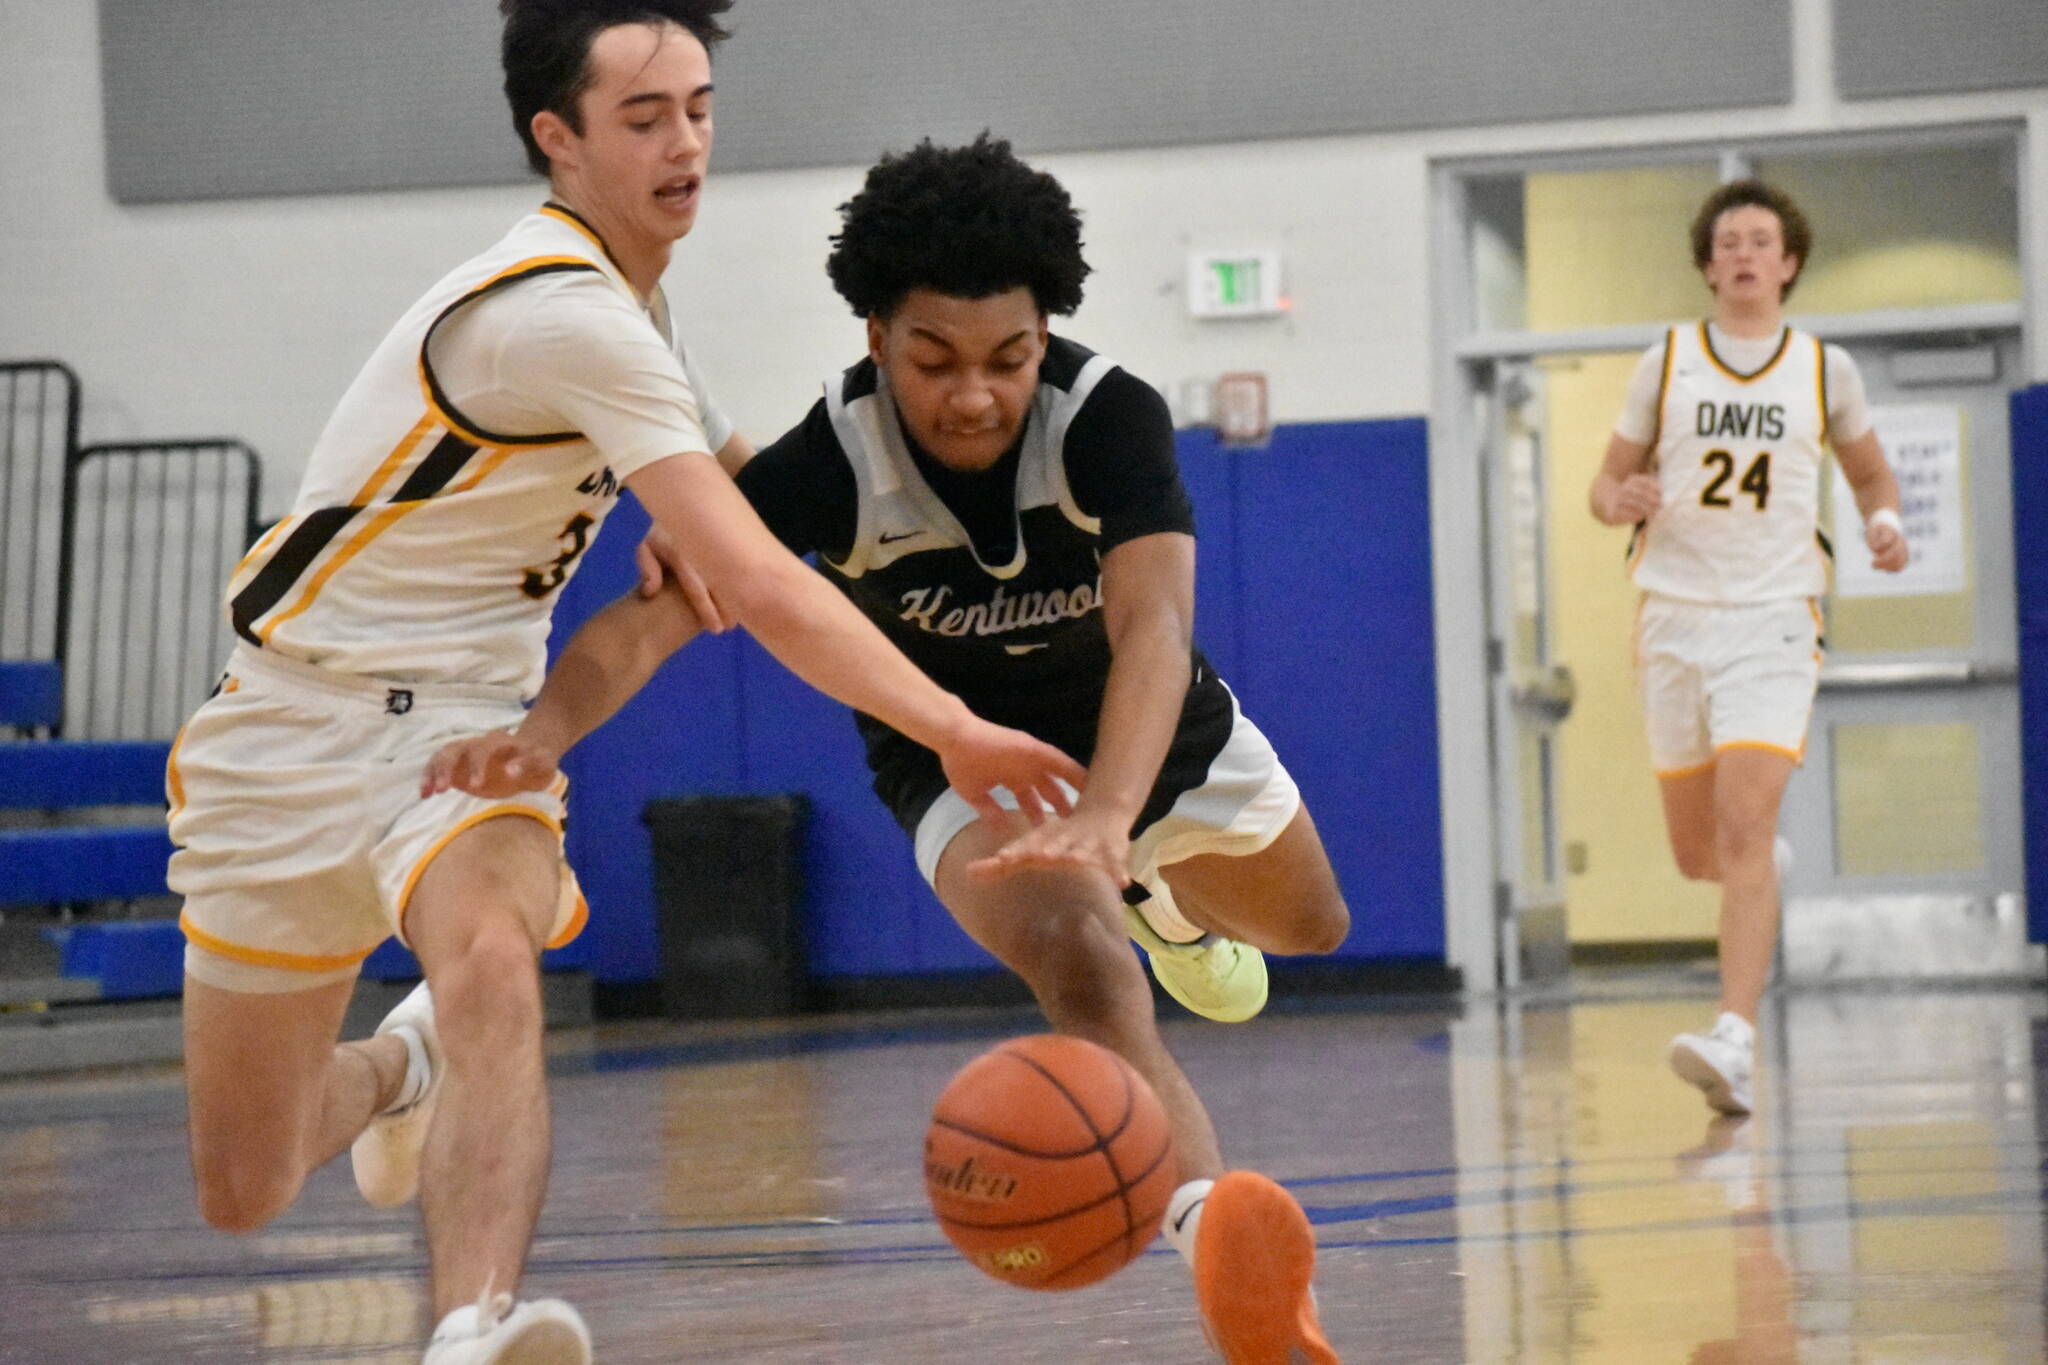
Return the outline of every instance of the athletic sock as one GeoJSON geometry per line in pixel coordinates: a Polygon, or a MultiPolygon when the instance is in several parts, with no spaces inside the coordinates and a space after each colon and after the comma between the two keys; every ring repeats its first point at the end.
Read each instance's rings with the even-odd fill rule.
{"type": "Polygon", "coordinates": [[[1204,1202],[1214,1183],[1213,1179],[1199,1179],[1182,1184],[1170,1198],[1161,1230],[1190,1268],[1193,1268],[1197,1232],[1204,1202]]]}
{"type": "Polygon", "coordinates": [[[430,1065],[424,1043],[417,1030],[410,1025],[399,1025],[388,1030],[388,1036],[398,1037],[404,1044],[407,1052],[406,1070],[395,1098],[380,1113],[391,1114],[402,1112],[418,1101],[430,1081],[430,1065]]]}
{"type": "Polygon", "coordinates": [[[1198,943],[1206,936],[1205,932],[1182,917],[1163,879],[1135,885],[1144,893],[1143,897],[1129,903],[1163,941],[1177,944],[1198,943]]]}

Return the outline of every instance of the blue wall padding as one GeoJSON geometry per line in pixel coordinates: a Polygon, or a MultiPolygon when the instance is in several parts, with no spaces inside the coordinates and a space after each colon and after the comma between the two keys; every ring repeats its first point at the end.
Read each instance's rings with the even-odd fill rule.
{"type": "Polygon", "coordinates": [[[0,741],[0,808],[48,810],[106,805],[162,805],[165,800],[165,768],[171,744],[161,741],[43,741],[0,741]]]}
{"type": "MultiPolygon", "coordinates": [[[[1426,435],[1421,419],[1280,427],[1269,449],[1228,452],[1205,433],[1182,434],[1180,457],[1199,523],[1197,638],[1303,786],[1355,913],[1340,959],[1443,958],[1444,942],[1426,435]]],[[[812,803],[804,847],[804,935],[813,976],[836,978],[983,969],[992,961],[959,930],[916,874],[907,840],[870,790],[857,736],[843,707],[812,692],[739,632],[692,642],[625,710],[570,755],[569,853],[592,907],[592,927],[550,962],[584,967],[606,982],[651,980],[658,960],[650,842],[639,816],[648,799],[669,795],[801,791],[812,803]]],[[[631,555],[647,519],[626,497],[557,610],[555,644],[632,582],[631,555]]]]}
{"type": "MultiPolygon", "coordinates": [[[[647,800],[657,795],[741,791],[738,638],[729,635],[697,639],[664,665],[651,682],[611,722],[580,744],[563,765],[571,783],[566,844],[592,910],[591,924],[577,941],[548,955],[548,965],[588,969],[599,981],[620,982],[653,979],[658,955],[653,911],[651,843],[640,816],[647,800]]],[[[624,495],[557,608],[550,655],[560,650],[574,626],[628,589],[634,580],[632,554],[649,522],[631,495],[624,495]]]]}
{"type": "Polygon", "coordinates": [[[61,724],[63,696],[62,669],[57,663],[48,661],[0,661],[0,726],[28,728],[49,728],[61,724]]]}
{"type": "Polygon", "coordinates": [[[158,825],[129,827],[107,826],[0,831],[0,905],[47,904],[75,900],[114,899],[168,895],[165,878],[172,847],[163,826],[158,825]]]}
{"type": "Polygon", "coordinates": [[[2029,939],[2048,943],[2048,386],[2036,386],[2016,392],[2010,401],[2011,423],[2013,532],[2020,690],[2024,843],[2029,939]]]}
{"type": "MultiPolygon", "coordinates": [[[[1210,618],[1234,615],[1241,652],[1217,666],[1299,783],[1354,912],[1353,930],[1340,957],[1441,959],[1445,949],[1426,424],[1415,420],[1280,426],[1267,449],[1234,453],[1218,450],[1208,432],[1183,436],[1182,467],[1198,471],[1212,459],[1228,462],[1234,484],[1228,557],[1232,572],[1224,613],[1209,612],[1214,595],[1202,600],[1197,629],[1208,648],[1210,618]]],[[[1203,557],[1213,556],[1204,530],[1203,557]]]]}
{"type": "Polygon", "coordinates": [[[65,976],[97,978],[103,999],[136,999],[179,995],[182,989],[184,939],[174,919],[147,919],[82,924],[45,932],[61,947],[61,971],[65,976]]]}

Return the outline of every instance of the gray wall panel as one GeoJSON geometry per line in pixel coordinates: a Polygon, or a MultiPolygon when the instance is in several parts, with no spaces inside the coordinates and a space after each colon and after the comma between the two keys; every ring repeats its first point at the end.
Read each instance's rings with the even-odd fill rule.
{"type": "Polygon", "coordinates": [[[736,13],[736,37],[721,71],[726,165],[790,166],[858,162],[927,133],[954,139],[989,125],[1030,149],[1053,150],[1212,142],[1788,102],[1791,92],[1789,0],[1719,0],[1710,28],[1690,0],[1558,0],[1506,5],[1494,0],[1295,0],[1265,5],[1202,0],[1043,0],[1026,7],[975,0],[900,0],[888,5],[759,0],[736,13]]]}
{"type": "MultiPolygon", "coordinates": [[[[927,134],[953,140],[990,126],[1032,151],[1197,143],[1780,103],[1791,97],[1789,0],[1718,0],[1712,25],[1700,24],[1695,0],[1429,0],[1293,0],[1260,6],[1222,0],[823,0],[741,0],[731,18],[738,35],[719,60],[719,167],[728,170],[859,163],[927,134]]],[[[520,162],[497,88],[494,4],[475,0],[101,0],[111,188],[122,201],[516,181],[520,162]]]]}
{"type": "Polygon", "coordinates": [[[1969,91],[2048,84],[2048,0],[1837,0],[1834,6],[1837,83],[1842,94],[1854,98],[1969,91]]]}
{"type": "Polygon", "coordinates": [[[100,0],[108,184],[116,201],[133,202],[513,182],[523,174],[524,163],[499,86],[496,4],[483,0],[100,0]]]}

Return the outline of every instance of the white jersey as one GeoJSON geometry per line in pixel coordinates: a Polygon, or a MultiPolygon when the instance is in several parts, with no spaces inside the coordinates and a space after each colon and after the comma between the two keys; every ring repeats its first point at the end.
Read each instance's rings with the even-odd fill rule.
{"type": "Polygon", "coordinates": [[[551,204],[522,219],[503,240],[443,278],[393,327],[349,388],[318,441],[290,514],[262,538],[237,570],[226,594],[230,624],[247,644],[326,669],[402,682],[484,684],[536,691],[554,600],[617,498],[622,481],[660,458],[688,451],[714,451],[730,429],[701,405],[659,294],[644,305],[595,233],[571,211],[551,204]]]}
{"type": "Polygon", "coordinates": [[[1828,431],[1825,352],[1819,340],[1786,326],[1777,349],[1760,368],[1746,374],[1733,369],[1715,351],[1705,324],[1670,329],[1666,337],[1652,461],[1661,486],[1661,508],[1637,530],[1630,561],[1634,582],[1649,592],[1688,601],[1723,604],[1757,603],[1821,595],[1827,588],[1828,550],[1818,531],[1819,492],[1828,431]]]}

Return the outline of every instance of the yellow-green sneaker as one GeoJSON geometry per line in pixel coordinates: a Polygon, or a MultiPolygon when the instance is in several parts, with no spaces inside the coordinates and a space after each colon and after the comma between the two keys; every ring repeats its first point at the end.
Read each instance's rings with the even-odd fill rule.
{"type": "Polygon", "coordinates": [[[1169,995],[1196,1014],[1221,1022],[1242,1022],[1258,1014],[1268,999],[1268,976],[1262,952],[1248,944],[1211,934],[1196,942],[1180,944],[1161,939],[1135,907],[1126,904],[1125,910],[1130,936],[1146,951],[1154,976],[1169,995]]]}

